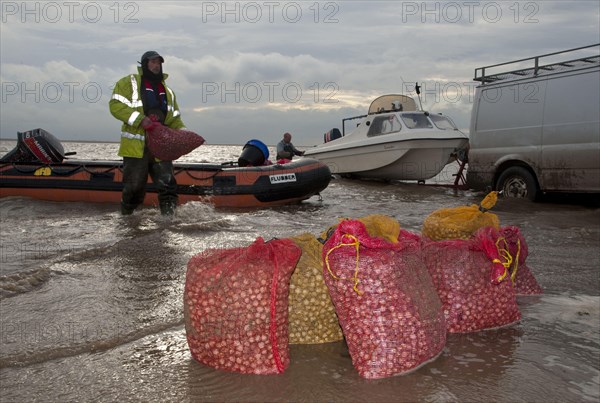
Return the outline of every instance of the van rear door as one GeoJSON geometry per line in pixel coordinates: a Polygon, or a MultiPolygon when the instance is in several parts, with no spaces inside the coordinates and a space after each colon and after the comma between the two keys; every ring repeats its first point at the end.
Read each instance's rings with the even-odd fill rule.
{"type": "Polygon", "coordinates": [[[600,104],[600,70],[594,69],[583,72],[577,72],[555,79],[548,80],[545,100],[543,130],[541,167],[539,181],[545,191],[600,191],[600,112],[597,108],[600,104]]]}
{"type": "Polygon", "coordinates": [[[522,161],[537,170],[541,156],[543,112],[543,98],[545,94],[546,80],[537,80],[532,82],[511,83],[507,85],[491,85],[477,88],[481,90],[474,129],[474,133],[471,137],[471,148],[474,152],[476,161],[485,170],[495,171],[503,162],[511,160],[522,161]]]}

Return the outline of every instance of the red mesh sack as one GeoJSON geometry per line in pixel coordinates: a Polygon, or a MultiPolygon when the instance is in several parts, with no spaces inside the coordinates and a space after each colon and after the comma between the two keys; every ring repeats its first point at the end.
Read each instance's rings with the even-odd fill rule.
{"type": "Polygon", "coordinates": [[[465,333],[505,326],[516,322],[522,318],[516,302],[516,294],[506,268],[509,263],[506,258],[506,251],[501,247],[502,241],[497,231],[490,227],[480,229],[470,240],[427,241],[423,242],[423,257],[442,303],[448,331],[455,333],[465,333]]]}
{"type": "Polygon", "coordinates": [[[506,226],[499,229],[500,235],[505,239],[509,252],[513,258],[513,262],[510,268],[511,276],[515,289],[517,295],[534,295],[543,294],[543,290],[535,278],[532,272],[526,263],[526,259],[528,255],[528,246],[523,235],[517,226],[506,226]]]}
{"type": "Polygon", "coordinates": [[[324,277],[349,349],[353,364],[361,377],[368,378],[381,378],[406,373],[437,357],[445,345],[446,339],[445,323],[440,301],[429,275],[422,261],[419,244],[413,241],[393,243],[379,237],[371,237],[363,223],[357,220],[345,220],[340,223],[323,247],[324,277]]]}
{"type": "Polygon", "coordinates": [[[208,250],[191,258],[187,268],[184,298],[184,309],[187,341],[193,358],[201,363],[214,368],[242,373],[263,374],[281,374],[289,365],[288,320],[288,299],[290,278],[302,251],[289,239],[275,240],[265,243],[262,237],[258,239],[248,247],[222,250],[208,250]]]}
{"type": "Polygon", "coordinates": [[[398,237],[398,241],[401,242],[413,242],[419,244],[420,244],[421,240],[421,236],[419,234],[415,233],[402,229],[401,229],[398,237]]]}
{"type": "Polygon", "coordinates": [[[197,134],[189,130],[175,129],[170,128],[159,123],[155,122],[146,131],[147,146],[154,157],[164,161],[172,161],[177,159],[184,155],[189,153],[201,145],[205,142],[204,138],[197,134]]]}

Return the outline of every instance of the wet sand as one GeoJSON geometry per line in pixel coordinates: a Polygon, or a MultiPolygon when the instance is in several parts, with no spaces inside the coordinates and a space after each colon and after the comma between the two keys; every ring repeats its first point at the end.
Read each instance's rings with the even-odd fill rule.
{"type": "Polygon", "coordinates": [[[3,240],[19,241],[21,234],[9,226],[23,225],[24,215],[17,220],[12,214],[23,209],[45,223],[43,229],[31,233],[42,243],[68,231],[81,242],[52,257],[46,280],[26,292],[1,299],[2,329],[0,352],[0,401],[47,401],[308,402],[413,402],[417,401],[448,402],[597,402],[600,398],[600,209],[594,203],[557,199],[535,204],[514,200],[501,200],[494,209],[502,224],[519,226],[529,245],[528,264],[545,292],[542,296],[518,297],[523,320],[505,328],[466,334],[448,334],[446,347],[436,360],[409,374],[378,380],[360,379],[343,342],[290,346],[291,364],[283,374],[266,376],[238,374],[215,370],[195,362],[189,354],[182,317],[182,290],[185,279],[185,267],[191,255],[215,244],[225,247],[250,243],[257,235],[280,238],[308,231],[317,234],[340,217],[359,217],[376,212],[396,217],[404,228],[418,232],[425,216],[437,208],[477,203],[484,195],[445,188],[402,184],[371,183],[336,179],[324,193],[322,202],[312,200],[302,205],[248,212],[221,211],[194,205],[182,208],[174,222],[163,222],[153,209],[144,210],[126,222],[108,205],[69,205],[22,200],[2,204],[3,240]],[[73,333],[52,333],[58,323],[78,325],[73,333]]]}

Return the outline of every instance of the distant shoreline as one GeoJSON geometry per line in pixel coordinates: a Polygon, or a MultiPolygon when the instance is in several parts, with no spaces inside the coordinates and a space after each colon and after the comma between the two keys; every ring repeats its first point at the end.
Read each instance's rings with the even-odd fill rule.
{"type": "MultiPolygon", "coordinates": [[[[119,144],[119,142],[117,141],[102,141],[82,140],[62,140],[61,138],[60,142],[63,143],[105,143],[110,144],[114,143],[115,144],[119,144]]],[[[16,138],[12,139],[6,138],[0,138],[0,141],[17,141],[17,139],[16,138]]]]}
{"type": "MultiPolygon", "coordinates": [[[[89,140],[59,140],[63,143],[91,143],[114,144],[119,144],[119,141],[111,141],[89,140]]],[[[205,145],[222,146],[239,146],[243,148],[244,144],[214,144],[210,143],[205,145]]],[[[0,141],[17,141],[17,139],[1,138],[0,136],[0,141]]],[[[309,148],[315,145],[308,146],[298,145],[295,147],[305,148],[309,148]]],[[[266,145],[269,147],[276,147],[276,144],[272,145],[266,145]]]]}

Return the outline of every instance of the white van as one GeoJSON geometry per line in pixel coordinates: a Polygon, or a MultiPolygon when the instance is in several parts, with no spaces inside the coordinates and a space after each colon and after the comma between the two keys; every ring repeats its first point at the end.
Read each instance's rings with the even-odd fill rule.
{"type": "Polygon", "coordinates": [[[504,191],[505,196],[534,200],[541,192],[600,193],[600,44],[593,45],[475,69],[475,80],[481,83],[476,89],[471,119],[467,177],[467,185],[475,190],[494,189],[504,191]]]}

